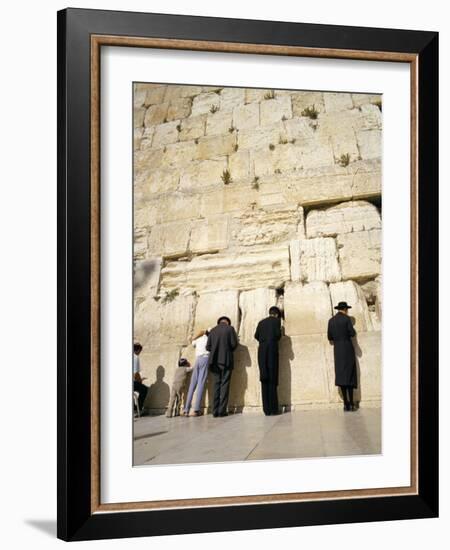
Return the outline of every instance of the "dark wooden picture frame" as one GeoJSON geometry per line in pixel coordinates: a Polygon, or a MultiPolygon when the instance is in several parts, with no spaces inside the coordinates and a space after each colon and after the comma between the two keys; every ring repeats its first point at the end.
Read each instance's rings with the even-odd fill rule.
{"type": "Polygon", "coordinates": [[[76,540],[235,530],[436,517],[438,513],[438,125],[438,33],[431,32],[336,26],[76,9],[67,9],[58,13],[58,538],[76,540]],[[166,501],[107,505],[100,502],[99,342],[100,334],[100,201],[100,123],[99,118],[100,48],[108,45],[230,52],[391,61],[411,64],[411,435],[411,486],[398,488],[221,498],[192,501],[166,501]]]}

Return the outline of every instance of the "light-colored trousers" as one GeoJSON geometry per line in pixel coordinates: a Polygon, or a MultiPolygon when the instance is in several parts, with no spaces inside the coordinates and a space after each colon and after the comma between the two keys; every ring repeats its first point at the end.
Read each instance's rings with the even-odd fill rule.
{"type": "Polygon", "coordinates": [[[196,412],[200,410],[202,398],[208,374],[208,355],[198,356],[196,359],[192,373],[190,384],[184,409],[185,413],[189,413],[193,396],[196,389],[197,388],[196,396],[194,406],[194,411],[196,412]]]}

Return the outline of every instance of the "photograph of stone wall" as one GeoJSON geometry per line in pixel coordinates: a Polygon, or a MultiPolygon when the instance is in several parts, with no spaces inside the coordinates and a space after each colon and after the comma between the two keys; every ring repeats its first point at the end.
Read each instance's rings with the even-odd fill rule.
{"type": "MultiPolygon", "coordinates": [[[[285,411],[341,406],[341,399],[334,383],[333,350],[326,337],[328,319],[334,314],[333,306],[343,299],[351,305],[357,333],[355,344],[358,366],[357,400],[362,408],[381,405],[381,266],[381,170],[382,112],[380,95],[136,83],[134,89],[134,339],[144,345],[139,364],[150,388],[145,406],[156,414],[165,411],[174,370],[181,355],[193,361],[192,337],[200,330],[214,326],[219,315],[229,316],[239,336],[229,402],[230,411],[261,411],[261,403],[255,327],[273,304],[284,311],[284,334],[280,343],[280,378],[278,391],[280,404],[285,411]]],[[[205,411],[211,394],[206,392],[205,411]]]]}

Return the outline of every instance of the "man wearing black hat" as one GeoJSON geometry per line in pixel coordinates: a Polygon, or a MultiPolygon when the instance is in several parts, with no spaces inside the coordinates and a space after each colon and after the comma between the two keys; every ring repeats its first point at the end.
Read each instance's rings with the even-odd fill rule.
{"type": "Polygon", "coordinates": [[[281,337],[281,312],[275,305],[269,309],[269,316],[262,320],[258,323],[254,337],[259,342],[258,351],[258,362],[260,373],[260,379],[262,392],[263,410],[265,415],[274,415],[278,414],[278,398],[277,394],[279,363],[278,344],[281,337]]]}
{"type": "Polygon", "coordinates": [[[227,316],[223,316],[218,319],[217,324],[209,333],[205,350],[210,351],[208,365],[214,379],[213,416],[215,417],[228,415],[227,409],[231,376],[234,363],[233,353],[238,344],[238,339],[235,330],[231,325],[231,321],[227,316]]]}
{"type": "Polygon", "coordinates": [[[355,407],[353,401],[353,389],[357,387],[356,359],[352,339],[356,334],[352,322],[348,315],[348,311],[351,307],[345,302],[339,302],[335,308],[338,312],[328,321],[328,339],[334,346],[335,384],[341,388],[344,401],[344,411],[354,411],[355,407]]]}

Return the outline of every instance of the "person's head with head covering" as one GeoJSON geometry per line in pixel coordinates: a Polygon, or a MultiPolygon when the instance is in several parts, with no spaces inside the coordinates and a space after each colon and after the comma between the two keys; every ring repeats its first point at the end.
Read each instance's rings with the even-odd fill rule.
{"type": "Polygon", "coordinates": [[[340,301],[337,306],[333,307],[339,312],[343,312],[345,313],[353,306],[348,305],[346,301],[340,301]]]}
{"type": "Polygon", "coordinates": [[[229,317],[225,316],[220,316],[217,321],[217,325],[221,324],[222,323],[227,323],[230,327],[231,325],[231,321],[229,317]]]}
{"type": "Polygon", "coordinates": [[[276,306],[271,306],[269,310],[269,315],[272,316],[276,317],[281,318],[281,313],[280,309],[276,306]]]}
{"type": "Polygon", "coordinates": [[[134,353],[137,355],[139,355],[143,348],[141,344],[137,342],[135,342],[133,348],[134,346],[134,353]]]}
{"type": "Polygon", "coordinates": [[[182,357],[181,357],[178,362],[178,366],[181,367],[189,367],[190,365],[189,361],[186,358],[182,357]]]}

